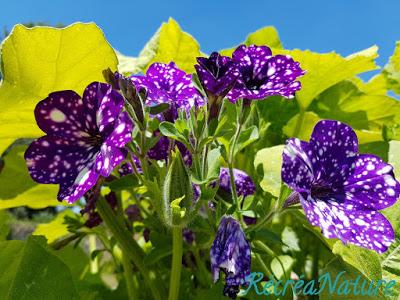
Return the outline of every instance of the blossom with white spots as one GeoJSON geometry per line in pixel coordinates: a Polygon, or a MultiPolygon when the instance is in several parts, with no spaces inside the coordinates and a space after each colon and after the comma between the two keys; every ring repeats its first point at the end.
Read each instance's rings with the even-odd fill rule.
{"type": "Polygon", "coordinates": [[[211,271],[214,282],[215,282],[219,279],[220,271],[225,272],[225,280],[224,295],[234,299],[239,291],[241,285],[247,284],[245,280],[248,275],[250,275],[251,257],[250,245],[246,238],[238,221],[230,216],[223,216],[219,225],[218,231],[210,251],[211,271]]]}
{"type": "MultiPolygon", "coordinates": [[[[240,196],[246,197],[250,195],[254,194],[256,189],[253,181],[251,177],[243,171],[238,169],[233,169],[234,178],[237,192],[237,195],[240,196]]],[[[220,173],[219,177],[220,183],[219,188],[227,193],[231,193],[231,186],[229,169],[224,167],[220,169],[220,173]]]]}
{"type": "Polygon", "coordinates": [[[40,183],[59,184],[60,188],[57,198],[72,203],[82,197],[90,188],[94,186],[100,176],[108,177],[114,168],[123,161],[127,153],[123,146],[131,140],[133,124],[126,112],[121,113],[124,103],[122,96],[107,84],[97,82],[93,82],[85,89],[82,99],[75,91],[68,90],[51,93],[47,98],[39,102],[35,109],[35,117],[38,125],[46,134],[30,144],[25,153],[25,158],[31,178],[40,183]]]}
{"type": "Polygon", "coordinates": [[[239,75],[238,67],[237,63],[230,58],[225,56],[221,56],[218,52],[213,52],[208,58],[204,57],[198,57],[197,59],[198,65],[195,65],[195,68],[200,81],[208,96],[219,96],[224,97],[229,91],[232,87],[236,81],[239,75]]]}
{"type": "Polygon", "coordinates": [[[146,105],[151,106],[162,103],[166,103],[170,104],[170,108],[165,112],[163,114],[165,120],[173,122],[178,117],[178,109],[183,109],[188,113],[193,106],[199,106],[204,105],[204,100],[192,83],[192,75],[188,74],[176,67],[175,62],[170,62],[169,64],[159,63],[153,63],[148,69],[145,75],[135,75],[130,77],[137,89],[144,88],[146,89],[147,93],[146,105]]]}
{"type": "Polygon", "coordinates": [[[359,246],[374,250],[380,253],[385,252],[395,238],[394,232],[390,222],[378,211],[394,204],[400,195],[400,185],[395,179],[392,166],[388,164],[378,157],[370,154],[359,154],[357,136],[351,127],[338,121],[324,120],[317,123],[314,129],[309,142],[301,141],[295,138],[289,139],[286,144],[283,154],[282,180],[298,193],[300,201],[311,224],[320,227],[325,237],[332,238],[339,238],[345,243],[349,242],[359,246]]]}
{"type": "Polygon", "coordinates": [[[277,55],[273,56],[270,48],[266,46],[261,46],[251,45],[249,46],[241,45],[232,53],[232,59],[239,64],[240,75],[233,89],[228,93],[227,97],[233,102],[240,98],[252,100],[263,99],[270,96],[276,95],[280,95],[287,98],[293,98],[296,91],[301,90],[301,83],[295,80],[306,73],[301,69],[300,64],[292,59],[289,55],[277,55]]]}

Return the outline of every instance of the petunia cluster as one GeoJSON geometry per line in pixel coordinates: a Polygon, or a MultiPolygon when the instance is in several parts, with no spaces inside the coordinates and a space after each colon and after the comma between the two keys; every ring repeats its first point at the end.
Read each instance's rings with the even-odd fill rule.
{"type": "Polygon", "coordinates": [[[227,95],[230,101],[234,102],[241,98],[251,100],[256,100],[263,99],[270,96],[279,95],[288,98],[293,98],[296,91],[301,90],[301,83],[295,80],[306,73],[301,69],[300,64],[292,59],[289,55],[277,55],[273,56],[270,48],[266,46],[262,46],[250,45],[251,46],[240,45],[233,53],[231,58],[219,54],[215,52],[211,54],[209,58],[205,58],[201,57],[197,59],[199,64],[195,66],[199,78],[208,96],[218,97],[227,95]]]}
{"type": "MultiPolygon", "coordinates": [[[[168,108],[160,113],[150,114],[150,120],[175,122],[180,111],[189,116],[193,110],[206,105],[210,116],[217,117],[220,112],[222,99],[226,97],[233,103],[239,99],[252,100],[262,99],[276,94],[290,99],[302,87],[297,79],[305,73],[290,56],[274,55],[267,46],[241,45],[233,52],[232,57],[222,56],[216,52],[207,57],[197,57],[196,73],[205,92],[205,96],[194,85],[192,75],[181,70],[172,62],[168,64],[160,63],[151,64],[144,75],[132,75],[127,79],[117,72],[111,84],[92,82],[85,90],[82,97],[75,92],[68,90],[51,93],[47,98],[39,102],[35,110],[35,117],[38,125],[43,131],[45,135],[32,142],[24,154],[30,174],[35,181],[42,183],[58,184],[60,188],[57,198],[72,203],[84,197],[88,201],[81,213],[88,216],[87,226],[92,227],[101,223],[101,219],[96,211],[95,202],[97,198],[91,191],[99,191],[102,183],[115,177],[114,169],[121,177],[136,171],[143,176],[141,161],[134,155],[136,144],[132,142],[134,123],[141,125],[132,115],[128,106],[124,109],[127,102],[121,83],[128,82],[139,94],[144,91],[142,104],[150,108],[167,102],[168,108]]],[[[217,235],[210,253],[214,281],[218,279],[220,270],[225,273],[226,286],[224,292],[228,296],[235,297],[246,276],[250,273],[250,246],[238,221],[228,215],[221,219],[217,235]]],[[[156,144],[140,157],[145,156],[152,161],[167,161],[171,148],[176,145],[182,154],[187,165],[191,165],[192,155],[185,146],[162,135],[157,129],[149,133],[159,138],[156,144]]],[[[243,171],[234,169],[234,177],[238,196],[246,197],[253,194],[256,188],[251,178],[243,171]]],[[[220,168],[220,190],[230,194],[232,189],[228,169],[220,168]]],[[[143,219],[138,205],[129,205],[124,212],[131,222],[143,219]]],[[[189,245],[194,242],[194,234],[190,231],[185,231],[184,238],[189,245]]],[[[115,207],[117,202],[114,193],[106,197],[111,206],[115,207]]]]}

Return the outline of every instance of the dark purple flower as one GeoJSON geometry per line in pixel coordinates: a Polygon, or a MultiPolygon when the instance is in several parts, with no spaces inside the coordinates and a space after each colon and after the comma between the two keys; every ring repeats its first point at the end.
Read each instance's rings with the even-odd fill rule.
{"type": "MultiPolygon", "coordinates": [[[[250,195],[254,194],[256,189],[253,181],[250,176],[245,173],[245,172],[238,169],[233,170],[234,175],[236,188],[238,196],[246,197],[250,195]]],[[[220,184],[219,188],[227,193],[231,193],[231,187],[229,169],[224,167],[220,169],[220,174],[219,178],[220,180],[220,184]]]]}
{"type": "Polygon", "coordinates": [[[39,183],[46,183],[59,184],[60,188],[57,198],[72,203],[81,197],[96,183],[99,176],[108,177],[112,171],[126,156],[125,144],[131,140],[131,133],[133,125],[127,113],[121,113],[124,101],[121,95],[112,89],[111,85],[95,82],[89,85],[85,90],[82,98],[73,91],[63,91],[51,93],[47,98],[39,102],[35,109],[35,116],[38,126],[47,134],[31,143],[25,154],[25,158],[31,177],[39,183]]]}
{"type": "Polygon", "coordinates": [[[193,244],[193,243],[195,239],[195,235],[193,231],[187,228],[184,228],[182,232],[183,239],[186,243],[190,245],[193,244]]]}
{"type": "Polygon", "coordinates": [[[150,240],[150,236],[151,230],[148,228],[144,228],[143,233],[143,235],[145,242],[149,242],[150,240]]]}
{"type": "Polygon", "coordinates": [[[132,164],[128,162],[129,163],[125,163],[120,166],[118,170],[119,175],[122,177],[133,173],[133,169],[132,164]]]}
{"type": "MultiPolygon", "coordinates": [[[[119,167],[118,172],[121,177],[134,173],[134,170],[131,162],[128,162],[124,163],[119,167]]],[[[139,173],[142,173],[141,164],[140,160],[135,156],[133,155],[131,155],[136,168],[139,173]]]]}
{"type": "Polygon", "coordinates": [[[246,284],[245,278],[250,274],[251,254],[249,242],[247,241],[239,223],[239,222],[230,216],[224,216],[220,222],[217,234],[210,251],[211,266],[211,270],[214,282],[218,281],[220,271],[225,272],[225,282],[224,295],[228,296],[234,299],[239,291],[239,287],[246,284]]]}
{"type": "Polygon", "coordinates": [[[394,240],[394,234],[391,224],[378,210],[386,208],[394,204],[400,195],[400,184],[395,180],[392,166],[386,163],[376,156],[367,154],[358,154],[358,139],[352,128],[338,121],[325,120],[317,123],[311,136],[310,142],[305,142],[295,138],[289,139],[283,153],[282,180],[299,194],[300,201],[311,224],[320,227],[324,235],[329,238],[339,238],[345,243],[349,242],[353,244],[380,252],[384,252],[394,240]]]}
{"type": "MultiPolygon", "coordinates": [[[[95,190],[91,189],[88,193],[85,194],[86,204],[84,208],[80,211],[81,214],[87,216],[87,219],[85,223],[85,226],[92,228],[97,226],[101,224],[103,221],[99,214],[98,213],[95,209],[96,207],[96,203],[98,196],[99,189],[95,190]]],[[[117,200],[115,192],[111,192],[105,196],[106,201],[107,201],[113,210],[115,210],[117,206],[117,200]]]]}
{"type": "Polygon", "coordinates": [[[219,96],[223,97],[227,94],[234,84],[237,79],[239,75],[237,64],[230,58],[225,56],[221,56],[218,52],[213,52],[209,58],[201,57],[197,58],[198,65],[195,65],[195,68],[198,75],[199,79],[203,86],[208,96],[219,96]]]}
{"type": "Polygon", "coordinates": [[[125,213],[128,217],[128,219],[131,223],[137,221],[142,221],[143,219],[141,215],[141,212],[139,206],[135,204],[131,205],[130,205],[125,209],[125,213]]]}
{"type": "Polygon", "coordinates": [[[273,56],[269,47],[252,45],[249,46],[241,45],[233,52],[232,56],[233,60],[239,64],[239,70],[241,74],[238,79],[233,89],[228,93],[227,97],[234,102],[239,98],[252,99],[263,99],[269,96],[276,95],[280,95],[287,98],[293,98],[295,92],[301,88],[300,82],[295,80],[306,73],[300,67],[299,63],[294,61],[289,55],[279,55],[273,56]]]}
{"type": "Polygon", "coordinates": [[[132,81],[138,89],[144,87],[147,91],[147,95],[146,104],[150,106],[156,105],[162,103],[167,103],[171,105],[167,112],[164,112],[164,118],[169,121],[174,121],[178,115],[178,109],[183,109],[188,113],[193,106],[199,106],[204,105],[204,100],[192,83],[192,75],[188,74],[176,67],[175,63],[172,62],[168,64],[158,63],[152,64],[147,71],[145,76],[135,75],[130,77],[132,81]]]}

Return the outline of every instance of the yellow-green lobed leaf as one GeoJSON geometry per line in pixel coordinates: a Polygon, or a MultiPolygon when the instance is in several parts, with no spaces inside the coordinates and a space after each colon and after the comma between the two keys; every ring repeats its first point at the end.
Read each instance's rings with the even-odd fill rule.
{"type": "Polygon", "coordinates": [[[2,44],[1,53],[3,79],[0,89],[0,150],[1,154],[9,145],[11,141],[20,138],[34,138],[43,134],[35,123],[33,111],[37,103],[53,91],[66,90],[74,90],[81,94],[86,86],[93,81],[103,81],[102,70],[109,68],[116,71],[117,65],[117,59],[113,49],[106,40],[101,30],[93,23],[77,23],[62,29],[43,27],[28,28],[21,25],[16,25],[9,36],[2,44]]]}

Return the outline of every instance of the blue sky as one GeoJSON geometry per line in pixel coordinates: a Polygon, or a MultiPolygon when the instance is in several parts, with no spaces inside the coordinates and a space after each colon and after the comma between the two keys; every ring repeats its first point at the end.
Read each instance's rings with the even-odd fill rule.
{"type": "Polygon", "coordinates": [[[78,21],[95,21],[104,31],[107,38],[113,46],[125,54],[135,56],[164,20],[171,16],[177,20],[183,28],[194,36],[199,42],[204,53],[238,44],[250,32],[267,25],[272,25],[277,28],[284,46],[289,49],[293,48],[308,49],[320,52],[328,52],[334,50],[344,56],[375,44],[379,46],[380,57],[377,61],[382,67],[394,50],[395,41],[400,40],[400,0],[375,1],[371,0],[336,0],[328,1],[318,0],[233,1],[203,0],[194,2],[190,1],[119,1],[89,0],[71,1],[18,0],[1,2],[0,29],[6,28],[10,29],[17,23],[33,21],[40,22],[69,24],[78,21]]]}

